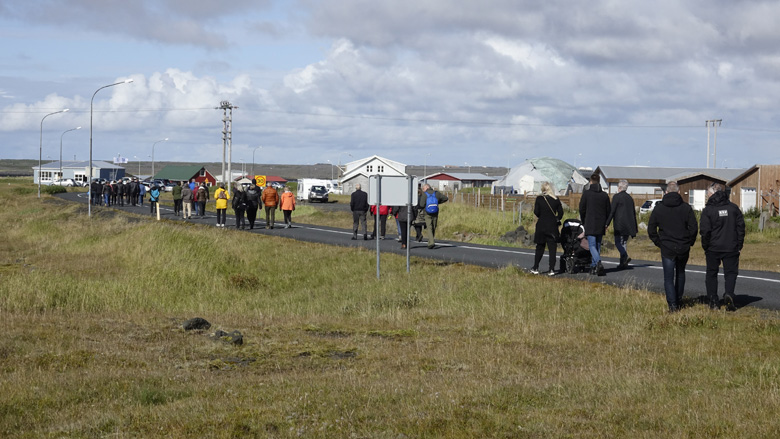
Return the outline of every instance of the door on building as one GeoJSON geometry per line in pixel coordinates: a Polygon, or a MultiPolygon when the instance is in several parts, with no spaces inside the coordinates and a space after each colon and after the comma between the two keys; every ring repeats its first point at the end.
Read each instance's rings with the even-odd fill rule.
{"type": "Polygon", "coordinates": [[[702,189],[696,190],[689,190],[689,203],[694,210],[701,211],[705,207],[706,201],[706,190],[702,189]]]}
{"type": "Polygon", "coordinates": [[[745,212],[753,208],[757,207],[757,193],[756,188],[742,188],[740,197],[741,203],[741,208],[743,212],[745,212]]]}

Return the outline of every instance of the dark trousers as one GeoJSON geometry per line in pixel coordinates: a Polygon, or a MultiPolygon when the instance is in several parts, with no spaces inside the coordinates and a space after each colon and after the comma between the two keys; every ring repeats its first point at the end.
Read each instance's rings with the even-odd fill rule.
{"type": "Polygon", "coordinates": [[[724,297],[729,296],[734,297],[734,293],[738,272],[739,260],[740,252],[705,252],[706,260],[706,269],[705,284],[708,298],[711,303],[719,300],[718,291],[718,275],[720,264],[723,264],[725,283],[724,297]]]}
{"type": "Polygon", "coordinates": [[[256,219],[258,210],[257,205],[255,205],[249,204],[246,211],[246,214],[250,229],[253,229],[256,219]]]}
{"type": "Polygon", "coordinates": [[[538,270],[539,266],[544,254],[545,246],[549,249],[549,271],[554,272],[556,260],[557,247],[557,243],[555,239],[550,238],[546,242],[541,244],[537,243],[536,245],[534,265],[533,264],[533,269],[538,270]]]}
{"type": "MultiPolygon", "coordinates": [[[[384,238],[386,234],[387,215],[381,215],[379,216],[380,230],[380,236],[384,238]]],[[[374,218],[374,222],[372,236],[376,237],[377,231],[377,217],[375,214],[374,218]]]]}
{"type": "Polygon", "coordinates": [[[266,228],[272,228],[274,227],[275,219],[275,214],[276,206],[265,206],[265,212],[266,228]]]}
{"type": "Polygon", "coordinates": [[[358,224],[361,227],[363,235],[367,235],[367,231],[366,218],[367,212],[361,212],[353,211],[353,234],[357,235],[358,231],[358,224]]]}
{"type": "Polygon", "coordinates": [[[154,214],[155,212],[155,208],[157,204],[157,202],[150,199],[150,213],[154,214]]]}
{"type": "Polygon", "coordinates": [[[246,226],[246,222],[244,214],[245,214],[245,209],[244,209],[239,208],[234,210],[236,221],[236,228],[243,228],[246,226]]]}
{"type": "Polygon", "coordinates": [[[205,210],[206,202],[204,201],[198,201],[197,204],[199,209],[199,213],[201,217],[204,217],[205,215],[205,210]]]}
{"type": "Polygon", "coordinates": [[[174,212],[177,217],[182,211],[182,199],[174,199],[174,212]]]}
{"type": "Polygon", "coordinates": [[[409,224],[406,220],[406,218],[402,219],[399,218],[397,223],[402,245],[409,245],[407,233],[408,225],[409,224]]]}
{"type": "Polygon", "coordinates": [[[217,216],[217,224],[221,224],[224,225],[226,220],[226,210],[228,209],[218,209],[216,210],[217,216]]]}
{"type": "Polygon", "coordinates": [[[291,218],[292,210],[283,210],[284,220],[285,225],[287,225],[291,226],[292,222],[291,223],[291,218]]]}
{"type": "Polygon", "coordinates": [[[662,255],[662,262],[664,277],[664,287],[668,306],[670,310],[675,311],[679,309],[680,303],[684,294],[685,280],[685,269],[689,256],[688,252],[686,254],[668,258],[662,255]]]}

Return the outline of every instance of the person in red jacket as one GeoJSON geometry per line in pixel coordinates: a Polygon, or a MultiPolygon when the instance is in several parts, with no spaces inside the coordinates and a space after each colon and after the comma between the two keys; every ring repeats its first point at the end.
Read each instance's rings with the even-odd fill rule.
{"type": "Polygon", "coordinates": [[[374,217],[374,222],[373,231],[371,235],[370,234],[370,239],[375,239],[377,232],[377,217],[379,221],[380,225],[380,239],[385,240],[387,218],[391,210],[389,206],[381,205],[379,207],[379,215],[377,215],[376,210],[376,205],[371,205],[369,210],[371,215],[374,217]]]}

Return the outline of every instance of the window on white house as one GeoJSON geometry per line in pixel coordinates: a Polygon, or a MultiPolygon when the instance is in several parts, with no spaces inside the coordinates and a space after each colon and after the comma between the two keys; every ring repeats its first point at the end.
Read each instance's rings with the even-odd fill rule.
{"type": "Polygon", "coordinates": [[[50,171],[43,171],[40,173],[40,177],[41,181],[51,181],[53,173],[50,171]]]}

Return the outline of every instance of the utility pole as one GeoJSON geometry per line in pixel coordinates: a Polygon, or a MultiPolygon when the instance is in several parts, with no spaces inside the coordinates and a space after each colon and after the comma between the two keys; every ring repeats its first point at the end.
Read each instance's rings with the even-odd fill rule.
{"type": "MultiPolygon", "coordinates": [[[[228,154],[228,167],[227,171],[229,175],[228,179],[232,180],[232,110],[240,108],[232,105],[229,101],[222,101],[219,107],[215,107],[215,109],[223,109],[223,123],[222,138],[223,142],[222,161],[222,182],[226,183],[225,168],[225,153],[227,148],[228,154]]],[[[232,184],[226,184],[229,195],[232,190],[232,184]]]]}
{"type": "MultiPolygon", "coordinates": [[[[717,131],[717,127],[721,125],[722,119],[717,119],[715,120],[707,120],[705,121],[707,129],[707,163],[706,167],[710,168],[710,131],[709,129],[711,125],[714,129],[714,147],[713,145],[714,157],[716,158],[717,131]]],[[[715,160],[713,163],[713,167],[717,167],[717,163],[715,160]]]]}

